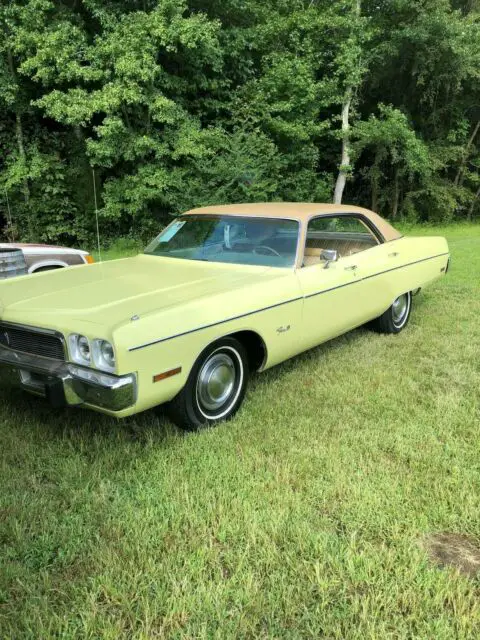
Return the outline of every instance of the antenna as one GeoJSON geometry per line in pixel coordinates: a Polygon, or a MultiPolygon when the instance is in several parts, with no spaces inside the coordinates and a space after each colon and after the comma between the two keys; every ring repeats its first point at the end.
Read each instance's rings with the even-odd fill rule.
{"type": "Polygon", "coordinates": [[[95,169],[92,167],[93,186],[94,192],[95,213],[96,219],[97,244],[99,262],[102,262],[101,251],[100,240],[99,221],[99,217],[97,199],[96,187],[95,174],[95,169]]]}
{"type": "Polygon", "coordinates": [[[10,206],[9,202],[8,193],[6,188],[4,188],[6,201],[7,205],[7,221],[10,228],[10,231],[12,235],[12,241],[14,241],[15,240],[13,227],[13,223],[10,206]]]}

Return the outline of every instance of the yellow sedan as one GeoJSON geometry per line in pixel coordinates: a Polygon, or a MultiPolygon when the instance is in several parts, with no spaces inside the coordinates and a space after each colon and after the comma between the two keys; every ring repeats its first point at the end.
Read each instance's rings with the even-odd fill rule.
{"type": "Polygon", "coordinates": [[[380,331],[394,335],[406,327],[412,309],[412,294],[448,272],[449,250],[444,237],[405,237],[377,214],[356,206],[307,203],[265,203],[211,206],[190,211],[174,219],[137,257],[45,273],[34,278],[22,277],[0,283],[0,363],[14,369],[23,389],[48,398],[53,405],[78,405],[121,418],[166,403],[172,419],[183,428],[192,430],[231,418],[242,404],[250,374],[273,366],[297,354],[367,322],[380,331]]]}

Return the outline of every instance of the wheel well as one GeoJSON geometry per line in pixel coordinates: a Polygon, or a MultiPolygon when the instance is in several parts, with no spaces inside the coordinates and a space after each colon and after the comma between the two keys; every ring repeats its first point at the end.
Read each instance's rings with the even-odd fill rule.
{"type": "Polygon", "coordinates": [[[59,265],[52,265],[50,266],[41,266],[33,270],[32,273],[38,273],[53,270],[65,268],[63,266],[59,265]]]}
{"type": "Polygon", "coordinates": [[[253,331],[245,330],[230,335],[242,343],[247,352],[250,370],[255,371],[259,370],[264,364],[267,358],[267,349],[264,341],[259,334],[253,331]]]}

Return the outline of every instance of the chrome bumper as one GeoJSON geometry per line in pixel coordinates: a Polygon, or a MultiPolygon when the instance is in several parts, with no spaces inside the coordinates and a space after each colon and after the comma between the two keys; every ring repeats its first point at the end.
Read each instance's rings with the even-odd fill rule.
{"type": "Polygon", "coordinates": [[[137,391],[136,378],[135,373],[120,377],[68,363],[22,353],[0,346],[0,365],[10,367],[18,372],[20,380],[20,386],[28,391],[47,398],[53,406],[76,406],[84,404],[103,410],[112,411],[122,411],[134,405],[136,401],[137,391]]]}

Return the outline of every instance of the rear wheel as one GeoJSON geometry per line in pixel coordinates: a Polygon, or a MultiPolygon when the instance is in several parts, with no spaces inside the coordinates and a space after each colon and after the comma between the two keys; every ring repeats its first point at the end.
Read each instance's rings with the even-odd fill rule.
{"type": "Polygon", "coordinates": [[[372,328],[377,331],[382,333],[393,334],[399,333],[407,324],[410,316],[412,301],[412,296],[411,292],[407,292],[407,293],[400,295],[393,303],[385,313],[371,323],[372,328]]]}
{"type": "Polygon", "coordinates": [[[182,390],[167,406],[168,413],[173,422],[185,430],[193,431],[231,418],[242,404],[245,394],[249,375],[247,354],[242,344],[236,339],[227,337],[216,342],[205,349],[196,362],[185,386],[182,390]]]}

